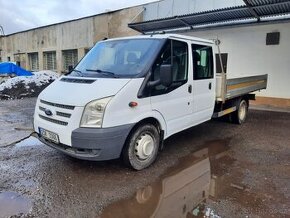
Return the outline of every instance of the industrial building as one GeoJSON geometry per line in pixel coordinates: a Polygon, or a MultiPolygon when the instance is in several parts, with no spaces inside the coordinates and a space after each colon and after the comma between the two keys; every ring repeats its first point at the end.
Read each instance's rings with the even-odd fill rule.
{"type": "Polygon", "coordinates": [[[69,65],[75,65],[94,44],[103,38],[108,38],[140,34],[150,34],[161,31],[176,32],[211,39],[219,39],[223,61],[228,77],[246,76],[260,74],[269,74],[267,90],[256,95],[264,97],[264,101],[269,103],[274,102],[275,105],[290,107],[290,72],[290,40],[290,0],[221,0],[217,1],[211,0],[164,0],[143,5],[119,10],[38,28],[4,36],[0,40],[0,61],[14,61],[23,67],[32,70],[50,69],[59,72],[66,72],[69,65]]]}
{"type": "Polygon", "coordinates": [[[96,42],[105,38],[110,38],[122,36],[135,35],[139,33],[129,28],[128,25],[133,19],[138,19],[137,15],[141,12],[141,7],[134,7],[100,14],[60,23],[50,25],[15,33],[0,37],[0,61],[10,61],[15,62],[22,67],[31,71],[46,70],[52,70],[60,73],[68,71],[68,66],[77,64],[86,53],[96,42]]]}

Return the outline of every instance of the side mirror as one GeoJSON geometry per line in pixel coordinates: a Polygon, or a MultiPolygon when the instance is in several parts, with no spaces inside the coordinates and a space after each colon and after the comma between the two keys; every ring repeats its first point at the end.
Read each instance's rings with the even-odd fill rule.
{"type": "Polygon", "coordinates": [[[173,82],[172,77],[172,65],[166,64],[160,66],[160,84],[161,84],[166,87],[169,87],[172,83],[173,82]]]}
{"type": "Polygon", "coordinates": [[[73,66],[71,65],[69,65],[68,68],[68,72],[71,72],[73,70],[73,66]]]}

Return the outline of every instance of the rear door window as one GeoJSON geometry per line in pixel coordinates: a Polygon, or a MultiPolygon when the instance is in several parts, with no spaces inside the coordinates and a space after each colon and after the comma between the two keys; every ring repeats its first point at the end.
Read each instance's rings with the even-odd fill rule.
{"type": "Polygon", "coordinates": [[[213,64],[212,47],[208,46],[200,45],[192,45],[193,66],[193,76],[194,80],[206,79],[210,79],[213,78],[213,64]]]}

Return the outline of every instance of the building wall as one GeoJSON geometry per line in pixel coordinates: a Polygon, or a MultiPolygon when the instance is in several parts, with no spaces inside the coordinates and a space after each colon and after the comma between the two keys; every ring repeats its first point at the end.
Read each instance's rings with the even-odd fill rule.
{"type": "Polygon", "coordinates": [[[267,89],[257,93],[260,96],[274,97],[281,98],[286,98],[290,99],[290,88],[289,84],[290,80],[290,57],[289,53],[290,49],[290,44],[289,40],[290,36],[290,22],[286,23],[261,25],[256,25],[240,27],[221,27],[207,30],[188,32],[185,34],[210,39],[214,39],[218,38],[221,42],[220,46],[221,50],[221,53],[228,53],[228,60],[227,71],[228,77],[237,77],[260,74],[268,74],[268,85],[267,89]],[[280,32],[280,45],[266,45],[266,34],[270,32],[276,32],[276,31],[280,32]]]}
{"type": "Polygon", "coordinates": [[[52,51],[56,51],[57,72],[61,72],[64,71],[63,67],[62,52],[63,50],[76,49],[78,50],[78,61],[85,55],[85,50],[90,48],[98,41],[106,37],[108,38],[115,37],[140,34],[127,26],[130,21],[140,12],[141,8],[139,7],[133,7],[81,19],[39,28],[18,33],[9,35],[5,37],[0,38],[0,45],[2,61],[8,61],[8,56],[12,62],[18,62],[19,60],[21,66],[29,70],[30,68],[28,58],[28,53],[38,52],[39,64],[39,69],[43,71],[43,52],[52,51]]]}

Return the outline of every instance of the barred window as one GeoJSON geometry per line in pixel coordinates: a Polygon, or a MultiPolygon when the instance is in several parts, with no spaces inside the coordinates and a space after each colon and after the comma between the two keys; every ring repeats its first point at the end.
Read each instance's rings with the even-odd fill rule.
{"type": "Polygon", "coordinates": [[[36,52],[34,53],[29,53],[28,55],[29,67],[31,71],[38,71],[39,69],[39,62],[38,53],[36,52]]]}
{"type": "Polygon", "coordinates": [[[68,71],[69,67],[70,66],[75,67],[78,62],[78,54],[77,49],[72,49],[74,50],[66,50],[62,51],[63,61],[63,69],[64,71],[68,71]]]}
{"type": "Polygon", "coordinates": [[[55,71],[57,70],[56,59],[56,52],[54,51],[50,51],[52,52],[44,52],[43,55],[44,69],[47,70],[51,70],[55,71]]]}

